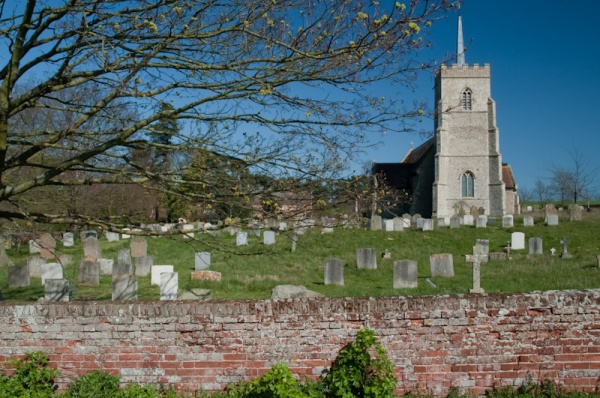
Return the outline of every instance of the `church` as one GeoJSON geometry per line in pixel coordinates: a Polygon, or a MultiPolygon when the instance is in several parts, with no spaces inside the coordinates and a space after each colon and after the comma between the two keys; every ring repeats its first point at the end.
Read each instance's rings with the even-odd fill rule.
{"type": "MultiPolygon", "coordinates": [[[[465,63],[461,16],[458,21],[457,62],[450,66],[443,64],[435,73],[435,92],[434,137],[416,148],[411,148],[399,163],[373,163],[372,172],[377,184],[403,193],[401,202],[396,202],[392,213],[420,214],[426,218],[443,219],[466,214],[496,216],[508,214],[518,214],[519,204],[517,187],[510,165],[503,163],[499,148],[499,130],[496,124],[496,107],[491,95],[491,77],[489,63],[482,66],[477,64],[469,65],[465,63]]],[[[393,214],[383,214],[388,217],[393,214]]]]}

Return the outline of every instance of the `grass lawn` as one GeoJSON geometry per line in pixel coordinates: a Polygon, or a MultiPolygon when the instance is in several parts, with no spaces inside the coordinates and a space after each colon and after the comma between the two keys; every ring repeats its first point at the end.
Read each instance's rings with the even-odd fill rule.
{"type": "MultiPolygon", "coordinates": [[[[489,239],[491,252],[501,251],[508,244],[512,232],[525,232],[526,250],[511,251],[509,260],[481,264],[481,286],[487,292],[526,292],[540,290],[556,290],[600,288],[600,270],[597,266],[596,256],[600,254],[600,214],[586,213],[583,221],[571,222],[561,217],[559,226],[544,226],[542,214],[535,214],[535,227],[523,227],[522,218],[516,217],[514,228],[502,229],[501,224],[483,229],[464,227],[460,229],[439,228],[425,233],[413,228],[400,232],[336,229],[334,233],[322,233],[316,228],[301,236],[295,252],[291,252],[292,240],[285,232],[278,234],[276,245],[264,246],[261,238],[248,234],[248,246],[236,247],[234,237],[225,232],[216,237],[205,234],[196,235],[196,240],[185,239],[181,236],[156,238],[148,237],[148,254],[154,257],[154,265],[169,264],[179,273],[179,289],[202,288],[212,289],[212,299],[269,299],[272,287],[283,284],[303,285],[310,289],[330,297],[420,295],[459,293],[467,293],[472,283],[471,265],[465,262],[465,254],[470,254],[477,239],[489,239]],[[418,264],[419,286],[415,289],[393,289],[393,260],[416,260],[418,264]],[[190,275],[194,268],[194,254],[198,251],[211,251],[211,269],[222,273],[222,282],[191,282],[190,275]],[[455,276],[451,278],[431,277],[429,262],[429,256],[436,253],[453,253],[455,276]],[[323,266],[327,258],[339,258],[345,262],[345,286],[324,286],[323,266]],[[391,254],[391,259],[378,258],[378,270],[357,270],[356,265],[356,252],[357,248],[375,248],[380,255],[387,249],[391,254]],[[544,255],[531,258],[528,254],[528,240],[531,236],[543,238],[544,255]],[[558,256],[562,249],[560,241],[564,235],[570,240],[569,251],[574,258],[564,260],[558,256]],[[424,281],[429,277],[438,287],[434,288],[424,281]],[[557,248],[557,256],[550,256],[551,247],[557,248]]],[[[57,254],[71,254],[74,263],[64,269],[64,276],[69,279],[72,292],[71,300],[111,300],[111,276],[103,276],[99,287],[77,286],[77,269],[82,257],[80,241],[72,248],[65,248],[57,241],[57,254]]],[[[3,266],[0,270],[0,293],[4,301],[34,301],[44,295],[40,280],[33,277],[29,288],[8,289],[8,268],[3,266]]],[[[138,300],[159,300],[159,287],[150,285],[150,276],[138,278],[138,300]]],[[[129,239],[110,243],[102,239],[102,257],[116,260],[118,251],[129,247],[129,239]]],[[[29,247],[11,247],[6,252],[17,265],[26,265],[29,247]]]]}

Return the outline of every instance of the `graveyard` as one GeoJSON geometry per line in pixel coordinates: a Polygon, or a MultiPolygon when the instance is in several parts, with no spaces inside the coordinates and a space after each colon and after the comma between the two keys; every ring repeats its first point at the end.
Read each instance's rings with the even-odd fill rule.
{"type": "Polygon", "coordinates": [[[56,263],[68,285],[66,295],[69,301],[210,299],[215,300],[270,299],[274,288],[281,285],[303,286],[317,295],[329,297],[372,297],[540,291],[549,290],[577,290],[598,288],[600,270],[598,266],[600,217],[592,212],[583,214],[582,220],[570,221],[566,209],[558,215],[558,224],[548,223],[543,211],[522,214],[513,220],[513,226],[503,225],[502,219],[482,225],[470,220],[458,227],[431,222],[433,229],[429,230],[429,223],[416,220],[400,231],[388,229],[372,230],[368,224],[352,227],[342,223],[324,226],[317,222],[297,235],[290,225],[275,228],[219,227],[206,231],[193,225],[187,234],[141,235],[120,236],[114,233],[99,233],[91,256],[82,246],[91,244],[83,235],[74,237],[72,247],[57,239],[53,253],[30,253],[30,245],[7,245],[0,274],[0,293],[3,301],[39,301],[47,299],[42,275],[32,270],[32,261],[44,254],[43,263],[56,263]],[[487,245],[485,259],[478,261],[480,278],[478,287],[474,285],[473,274],[474,247],[478,241],[487,245]],[[440,258],[453,268],[435,271],[440,258]],[[123,291],[115,296],[113,286],[120,284],[123,291]],[[161,287],[161,274],[170,288],[161,287]],[[410,281],[401,280],[408,275],[417,276],[410,281]]]}

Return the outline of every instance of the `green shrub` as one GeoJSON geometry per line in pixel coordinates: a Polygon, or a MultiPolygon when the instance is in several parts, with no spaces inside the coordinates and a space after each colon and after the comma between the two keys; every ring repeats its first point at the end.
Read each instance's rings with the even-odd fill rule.
{"type": "Polygon", "coordinates": [[[7,362],[8,366],[13,367],[14,371],[11,376],[0,376],[0,398],[13,398],[17,397],[28,398],[47,398],[55,396],[56,386],[54,381],[61,373],[57,370],[49,367],[49,358],[48,354],[41,352],[32,352],[26,354],[23,359],[12,359],[7,362]]]}
{"type": "Polygon", "coordinates": [[[323,380],[326,396],[330,398],[387,398],[392,397],[396,386],[393,364],[387,357],[386,351],[376,339],[373,331],[367,328],[363,328],[357,333],[356,340],[343,347],[323,380]]]}
{"type": "Polygon", "coordinates": [[[82,376],[81,376],[76,379],[70,384],[64,398],[114,398],[119,392],[119,385],[120,377],[104,371],[95,370],[82,376]]]}

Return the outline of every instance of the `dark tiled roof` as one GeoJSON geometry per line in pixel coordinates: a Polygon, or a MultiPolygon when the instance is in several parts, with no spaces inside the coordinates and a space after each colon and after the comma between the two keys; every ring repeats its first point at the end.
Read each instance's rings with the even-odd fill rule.
{"type": "Polygon", "coordinates": [[[422,158],[429,150],[433,145],[435,141],[435,138],[432,138],[427,141],[421,145],[416,148],[411,150],[407,154],[401,162],[403,164],[414,164],[419,162],[422,158]]]}
{"type": "Polygon", "coordinates": [[[505,185],[505,189],[508,190],[516,190],[516,184],[514,176],[511,167],[507,164],[503,164],[502,167],[502,179],[505,185]]]}

